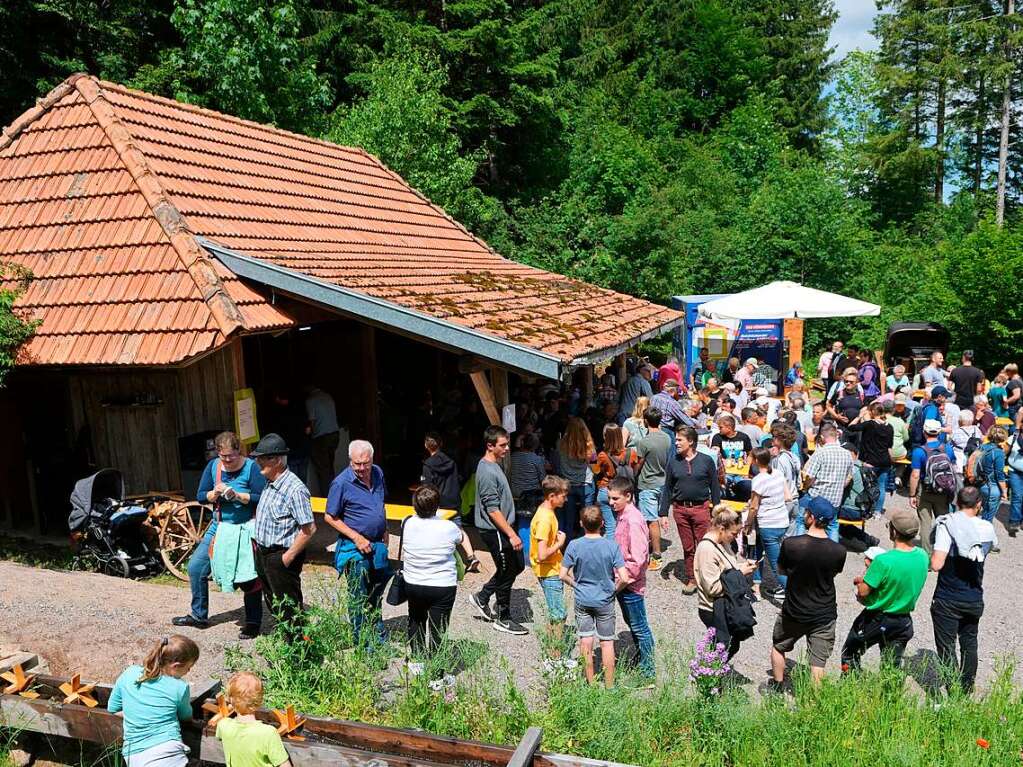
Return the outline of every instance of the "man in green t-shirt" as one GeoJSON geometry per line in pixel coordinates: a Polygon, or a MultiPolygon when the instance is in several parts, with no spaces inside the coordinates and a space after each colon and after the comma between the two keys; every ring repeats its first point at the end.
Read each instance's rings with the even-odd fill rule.
{"type": "Polygon", "coordinates": [[[872,646],[878,645],[883,658],[887,657],[894,665],[900,666],[907,643],[913,636],[913,624],[911,615],[925,583],[929,567],[929,558],[925,552],[912,544],[919,531],[919,518],[911,509],[889,511],[888,518],[890,535],[895,548],[874,558],[864,575],[855,579],[858,600],[864,605],[864,609],[853,623],[842,650],[842,672],[860,668],[861,655],[872,646]]]}

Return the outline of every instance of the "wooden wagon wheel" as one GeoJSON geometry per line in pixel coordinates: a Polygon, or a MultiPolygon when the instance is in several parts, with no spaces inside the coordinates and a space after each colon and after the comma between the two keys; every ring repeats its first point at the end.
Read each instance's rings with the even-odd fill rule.
{"type": "Polygon", "coordinates": [[[159,533],[160,554],[167,569],[176,577],[184,581],[188,581],[187,566],[188,559],[203,536],[212,520],[212,509],[208,506],[194,501],[187,503],[183,503],[166,512],[160,524],[159,533]]]}

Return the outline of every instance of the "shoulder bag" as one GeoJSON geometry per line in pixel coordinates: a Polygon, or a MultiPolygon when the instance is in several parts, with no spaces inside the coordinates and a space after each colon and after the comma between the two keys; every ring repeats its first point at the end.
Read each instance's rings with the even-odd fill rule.
{"type": "Polygon", "coordinates": [[[398,562],[386,596],[386,602],[392,606],[398,606],[405,603],[408,600],[403,572],[403,563],[402,559],[403,551],[403,542],[405,527],[408,521],[412,517],[407,517],[402,524],[399,540],[398,562]]]}

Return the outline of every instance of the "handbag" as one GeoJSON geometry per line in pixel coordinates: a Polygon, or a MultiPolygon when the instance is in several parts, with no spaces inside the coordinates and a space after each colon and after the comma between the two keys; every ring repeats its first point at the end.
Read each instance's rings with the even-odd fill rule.
{"type": "Polygon", "coordinates": [[[402,524],[399,541],[398,564],[390,584],[386,597],[387,604],[394,606],[399,606],[407,601],[408,597],[403,572],[403,564],[402,560],[404,532],[409,516],[402,524]]]}

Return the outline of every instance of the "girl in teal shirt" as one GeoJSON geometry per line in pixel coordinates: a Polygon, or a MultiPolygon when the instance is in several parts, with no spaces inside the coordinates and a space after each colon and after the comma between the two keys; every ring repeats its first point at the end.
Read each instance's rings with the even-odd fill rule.
{"type": "Polygon", "coordinates": [[[192,719],[189,686],[183,679],[198,659],[200,648],[190,639],[179,634],[162,638],[147,655],[143,666],[135,665],[128,667],[115,682],[108,703],[109,712],[123,712],[123,752],[128,767],[187,767],[188,750],[182,741],[180,722],[192,719]]]}

